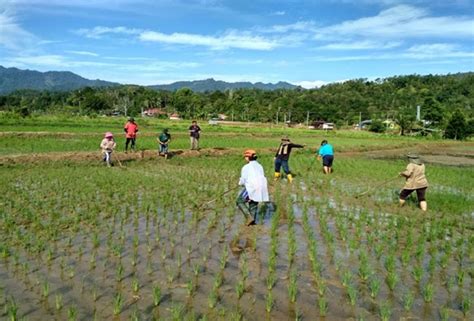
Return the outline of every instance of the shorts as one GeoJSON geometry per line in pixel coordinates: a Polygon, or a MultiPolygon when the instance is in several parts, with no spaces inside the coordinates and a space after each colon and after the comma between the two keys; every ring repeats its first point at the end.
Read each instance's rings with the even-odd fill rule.
{"type": "Polygon", "coordinates": [[[418,200],[419,202],[424,201],[425,201],[425,195],[427,187],[423,187],[425,188],[413,189],[403,189],[400,193],[399,198],[402,200],[406,200],[410,194],[414,191],[416,191],[418,200]]]}
{"type": "Polygon", "coordinates": [[[324,155],[322,158],[323,162],[323,166],[330,167],[332,166],[334,157],[333,155],[324,155]]]}

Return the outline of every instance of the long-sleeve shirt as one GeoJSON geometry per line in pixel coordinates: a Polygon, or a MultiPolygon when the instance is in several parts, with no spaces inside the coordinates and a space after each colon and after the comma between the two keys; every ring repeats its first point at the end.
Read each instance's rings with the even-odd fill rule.
{"type": "Polygon", "coordinates": [[[416,189],[423,188],[428,186],[428,182],[425,176],[425,168],[424,164],[418,165],[413,163],[409,163],[405,171],[399,174],[407,178],[403,189],[407,189],[411,190],[416,189]]]}
{"type": "Polygon", "coordinates": [[[109,139],[105,138],[101,141],[100,148],[101,148],[103,152],[110,152],[114,150],[116,146],[116,142],[112,139],[109,139]]]}
{"type": "Polygon", "coordinates": [[[275,155],[275,157],[283,160],[288,160],[291,152],[292,148],[301,148],[305,147],[303,145],[295,144],[294,144],[290,142],[283,142],[285,143],[281,143],[275,155]]]}
{"type": "Polygon", "coordinates": [[[256,161],[250,161],[248,164],[244,165],[241,171],[241,176],[239,181],[239,185],[243,185],[247,191],[249,196],[250,200],[257,202],[268,202],[269,198],[267,184],[267,180],[264,174],[263,167],[256,161]]]}
{"type": "Polygon", "coordinates": [[[332,145],[328,144],[325,144],[319,148],[319,156],[324,157],[322,156],[330,155],[334,156],[334,153],[332,145]]]}

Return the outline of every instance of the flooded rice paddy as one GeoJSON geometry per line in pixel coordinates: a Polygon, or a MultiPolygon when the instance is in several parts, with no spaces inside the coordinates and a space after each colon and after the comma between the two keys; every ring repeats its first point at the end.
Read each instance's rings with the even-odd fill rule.
{"type": "MultiPolygon", "coordinates": [[[[2,169],[3,181],[0,220],[0,318],[7,320],[472,320],[472,294],[474,290],[474,220],[472,216],[472,195],[466,195],[466,187],[457,187],[449,181],[433,189],[432,195],[446,195],[444,202],[466,202],[448,214],[436,201],[427,215],[419,212],[414,201],[408,202],[406,209],[397,207],[396,185],[382,186],[358,200],[353,196],[365,191],[370,182],[363,177],[358,180],[344,177],[345,168],[359,165],[341,159],[339,169],[330,177],[324,177],[316,168],[297,176],[292,186],[285,180],[270,183],[271,203],[261,207],[259,225],[246,227],[245,218],[235,207],[234,193],[221,194],[235,185],[242,163],[240,158],[230,156],[226,161],[212,158],[213,170],[205,167],[209,160],[137,161],[109,169],[95,165],[62,163],[23,167],[17,165],[2,169]]],[[[305,160],[295,158],[295,168],[307,168],[305,160]]],[[[265,168],[271,168],[271,160],[263,161],[265,168]]]]}

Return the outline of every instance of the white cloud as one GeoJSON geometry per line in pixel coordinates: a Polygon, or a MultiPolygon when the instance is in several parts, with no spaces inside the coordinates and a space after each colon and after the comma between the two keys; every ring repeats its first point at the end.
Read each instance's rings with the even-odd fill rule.
{"type": "Polygon", "coordinates": [[[327,84],[328,84],[328,82],[320,80],[316,80],[312,81],[301,81],[295,84],[307,89],[318,88],[327,84]]]}
{"type": "Polygon", "coordinates": [[[119,34],[132,35],[141,34],[139,33],[143,31],[139,29],[134,29],[121,26],[117,27],[110,27],[98,26],[91,29],[86,28],[82,28],[76,31],[77,34],[84,36],[88,38],[93,38],[97,39],[101,38],[104,34],[119,34]]]}
{"type": "Polygon", "coordinates": [[[378,15],[344,22],[340,24],[320,29],[315,36],[316,39],[332,39],[336,36],[339,37],[358,36],[388,38],[396,38],[400,39],[412,37],[423,37],[472,38],[474,35],[474,21],[471,17],[465,16],[455,16],[431,17],[427,10],[422,9],[407,5],[400,5],[381,11],[378,15]]]}
{"type": "Polygon", "coordinates": [[[298,21],[298,22],[290,24],[282,25],[274,25],[270,27],[262,27],[257,28],[255,29],[259,32],[266,33],[286,33],[291,31],[304,32],[313,32],[317,31],[316,24],[312,21],[298,21]]]}
{"type": "Polygon", "coordinates": [[[319,49],[338,50],[357,50],[378,49],[378,50],[385,49],[391,49],[400,46],[402,42],[393,42],[395,41],[387,42],[379,42],[368,40],[361,40],[363,41],[351,42],[346,42],[332,43],[319,47],[319,49]]]}
{"type": "Polygon", "coordinates": [[[179,33],[166,34],[153,31],[145,31],[140,34],[139,39],[142,41],[157,42],[170,44],[191,45],[205,46],[215,50],[222,50],[232,48],[258,50],[270,50],[279,46],[278,42],[259,36],[252,35],[247,33],[240,33],[235,31],[231,31],[224,35],[216,37],[193,34],[179,33]]]}
{"type": "Polygon", "coordinates": [[[64,52],[78,55],[89,56],[95,57],[100,56],[96,53],[87,51],[79,51],[69,50],[64,52]]]}
{"type": "Polygon", "coordinates": [[[474,57],[474,52],[470,51],[464,51],[457,46],[453,44],[439,43],[433,44],[425,44],[415,45],[407,49],[407,50],[403,55],[403,57],[414,59],[427,59],[450,58],[465,58],[474,57]]]}
{"type": "Polygon", "coordinates": [[[287,14],[286,13],[285,11],[275,11],[277,12],[272,12],[271,15],[279,16],[283,16],[287,14]]]}
{"type": "Polygon", "coordinates": [[[18,24],[14,15],[6,9],[2,9],[0,6],[0,45],[8,49],[13,50],[21,50],[25,48],[29,48],[39,41],[39,39],[29,32],[25,30],[18,24]]]}

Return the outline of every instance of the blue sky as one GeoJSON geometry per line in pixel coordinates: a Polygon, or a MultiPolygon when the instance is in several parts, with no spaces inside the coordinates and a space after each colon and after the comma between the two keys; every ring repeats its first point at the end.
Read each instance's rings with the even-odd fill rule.
{"type": "Polygon", "coordinates": [[[289,0],[159,0],[153,1],[127,0],[0,0],[0,66],[43,71],[71,71],[87,78],[145,85],[170,83],[176,81],[212,78],[232,82],[238,81],[269,82],[285,81],[309,88],[327,83],[357,78],[371,79],[410,74],[441,74],[474,71],[474,0],[327,0],[311,1],[289,0]]]}

